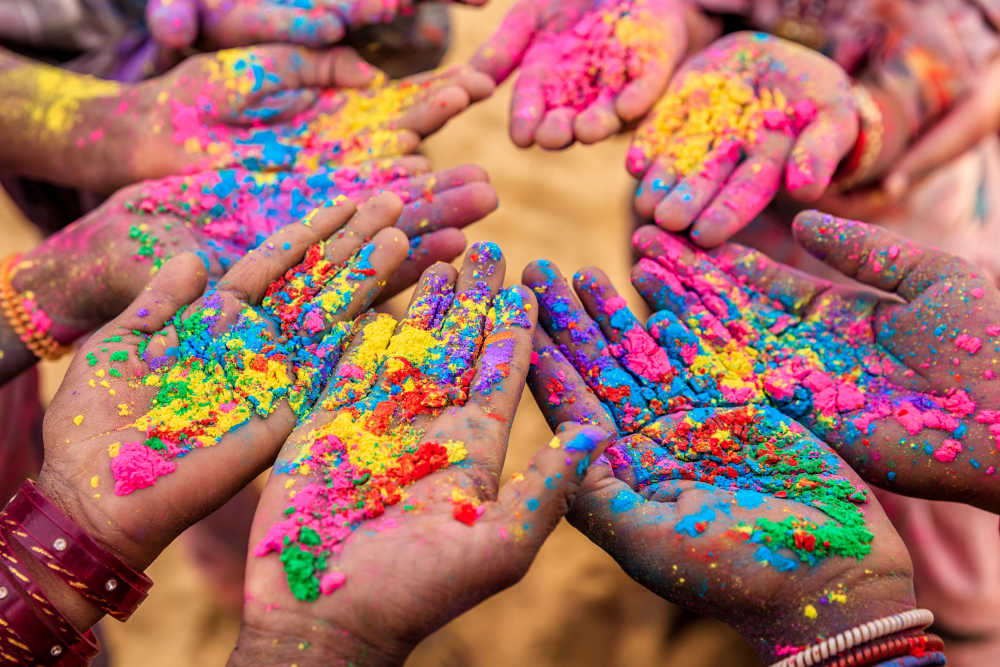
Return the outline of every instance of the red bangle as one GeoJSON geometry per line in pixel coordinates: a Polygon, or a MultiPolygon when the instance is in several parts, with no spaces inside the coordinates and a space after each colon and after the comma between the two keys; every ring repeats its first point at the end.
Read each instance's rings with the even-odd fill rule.
{"type": "Polygon", "coordinates": [[[119,621],[125,621],[146,598],[153,582],[146,576],[132,569],[97,543],[41,493],[37,489],[32,481],[27,479],[0,515],[0,527],[76,592],[119,621]]]}
{"type": "Polygon", "coordinates": [[[943,640],[935,635],[921,634],[902,637],[890,637],[862,646],[854,648],[851,652],[824,663],[824,667],[864,667],[877,664],[883,661],[911,654],[919,656],[925,653],[943,650],[944,646],[943,640]]]}
{"type": "Polygon", "coordinates": [[[92,630],[82,634],[54,607],[41,589],[22,569],[17,558],[6,541],[0,535],[0,655],[5,658],[17,656],[12,662],[19,664],[55,665],[59,667],[85,667],[101,648],[92,630]]]}

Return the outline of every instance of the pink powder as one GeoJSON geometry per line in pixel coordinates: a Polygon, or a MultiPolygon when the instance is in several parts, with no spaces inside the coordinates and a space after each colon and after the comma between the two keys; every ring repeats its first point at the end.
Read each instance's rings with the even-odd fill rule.
{"type": "Polygon", "coordinates": [[[324,322],[322,317],[317,310],[310,310],[303,319],[303,326],[310,334],[315,334],[323,330],[324,326],[324,322]]]}
{"type": "Polygon", "coordinates": [[[964,390],[959,389],[952,392],[944,399],[942,403],[944,408],[950,412],[960,417],[965,417],[973,413],[976,408],[976,405],[964,390]]]}
{"type": "Polygon", "coordinates": [[[974,298],[978,299],[982,299],[984,295],[984,289],[977,287],[971,290],[970,293],[974,298]]]}
{"type": "Polygon", "coordinates": [[[986,327],[986,331],[987,335],[991,336],[995,336],[1000,335],[1000,326],[995,325],[991,325],[986,327]]]}
{"type": "Polygon", "coordinates": [[[343,586],[346,581],[346,576],[341,572],[335,572],[337,571],[328,573],[321,578],[320,583],[320,590],[324,595],[328,595],[343,586]]]}
{"type": "Polygon", "coordinates": [[[981,349],[982,345],[981,339],[965,334],[961,334],[955,338],[955,345],[971,354],[975,354],[981,349]]]}
{"type": "Polygon", "coordinates": [[[933,455],[935,459],[942,463],[954,461],[963,448],[960,442],[953,439],[946,439],[939,448],[934,451],[933,455]]]}
{"type": "Polygon", "coordinates": [[[123,442],[120,447],[118,455],[111,459],[111,469],[115,482],[114,493],[119,496],[129,495],[135,490],[152,486],[159,477],[172,473],[176,470],[176,464],[172,461],[166,460],[154,450],[136,442],[123,442]]]}
{"type": "Polygon", "coordinates": [[[641,327],[634,326],[626,332],[620,347],[624,350],[624,363],[633,372],[655,382],[668,382],[672,379],[674,372],[668,356],[665,350],[656,344],[653,340],[641,327]]]}

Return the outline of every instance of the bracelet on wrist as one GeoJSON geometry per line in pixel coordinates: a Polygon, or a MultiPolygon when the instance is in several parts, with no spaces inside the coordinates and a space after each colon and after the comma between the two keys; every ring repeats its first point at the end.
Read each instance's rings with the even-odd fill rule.
{"type": "Polygon", "coordinates": [[[49,334],[51,321],[34,299],[30,292],[20,296],[12,284],[14,269],[21,261],[21,255],[17,254],[6,257],[0,264],[0,310],[14,331],[27,349],[39,359],[50,360],[58,359],[70,351],[71,347],[62,345],[49,334]]]}
{"type": "Polygon", "coordinates": [[[0,514],[0,532],[17,542],[35,558],[81,596],[117,620],[125,621],[146,598],[153,582],[145,575],[131,568],[96,542],[39,491],[31,480],[26,480],[0,514]]]}
{"type": "Polygon", "coordinates": [[[916,628],[924,629],[933,622],[933,614],[927,609],[913,609],[865,623],[813,644],[775,663],[770,667],[810,667],[824,663],[847,653],[856,647],[862,646],[891,635],[916,628]]]}
{"type": "Polygon", "coordinates": [[[851,152],[842,165],[841,174],[836,178],[835,185],[837,191],[842,192],[852,189],[870,177],[876,162],[882,152],[884,136],[884,120],[880,108],[867,88],[860,84],[854,84],[851,89],[857,105],[860,124],[858,138],[851,152]]]}
{"type": "Polygon", "coordinates": [[[23,569],[17,557],[4,537],[0,534],[0,659],[18,664],[57,665],[61,667],[84,667],[99,652],[100,646],[93,631],[80,632],[51,602],[42,590],[23,569]]]}

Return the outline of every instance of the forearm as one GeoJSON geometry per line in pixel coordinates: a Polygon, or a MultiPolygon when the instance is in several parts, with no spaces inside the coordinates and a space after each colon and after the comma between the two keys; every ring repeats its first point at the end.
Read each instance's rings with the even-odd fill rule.
{"type": "Polygon", "coordinates": [[[102,192],[108,191],[127,178],[120,173],[127,168],[119,156],[112,155],[111,150],[119,132],[115,123],[116,103],[123,89],[120,84],[74,73],[25,59],[0,48],[0,97],[4,102],[0,127],[0,169],[52,182],[102,192]]]}
{"type": "Polygon", "coordinates": [[[410,651],[392,649],[387,646],[376,646],[352,637],[347,633],[326,627],[321,623],[300,622],[298,630],[294,632],[258,630],[244,622],[235,647],[227,663],[228,667],[245,667],[265,665],[296,665],[300,667],[335,667],[340,665],[355,667],[395,667],[403,664],[410,651]]]}

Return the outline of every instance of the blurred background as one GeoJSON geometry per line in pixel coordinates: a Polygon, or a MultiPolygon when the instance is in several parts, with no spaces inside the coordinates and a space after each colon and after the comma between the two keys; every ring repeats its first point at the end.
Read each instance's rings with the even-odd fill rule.
{"type": "MultiPolygon", "coordinates": [[[[721,623],[687,614],[633,583],[608,556],[563,521],[543,548],[523,581],[452,622],[420,645],[407,664],[413,667],[436,666],[553,665],[646,667],[758,665],[759,661],[736,633],[721,623]]],[[[621,289],[628,287],[631,180],[623,167],[627,138],[620,137],[592,146],[578,146],[558,153],[516,149],[506,136],[510,87],[509,81],[494,97],[458,117],[424,146],[436,169],[473,162],[486,168],[500,197],[500,209],[468,230],[469,241],[497,241],[507,257],[507,282],[519,281],[521,269],[531,260],[543,257],[556,262],[567,275],[589,264],[601,266],[621,289]]],[[[102,628],[113,666],[174,667],[224,664],[238,634],[238,611],[217,601],[211,590],[205,552],[197,556],[179,539],[148,570],[156,584],[149,599],[127,624],[106,622],[102,628]]],[[[512,1],[493,0],[483,9],[456,7],[452,10],[452,42],[446,63],[464,62],[497,25],[512,1]]],[[[530,395],[526,393],[514,425],[503,479],[527,465],[532,455],[551,435],[530,395]]],[[[0,256],[30,248],[39,237],[0,193],[0,256]]],[[[43,392],[48,402],[58,385],[69,360],[43,364],[43,392]]],[[[633,305],[639,305],[635,295],[624,289],[633,305]]]]}

